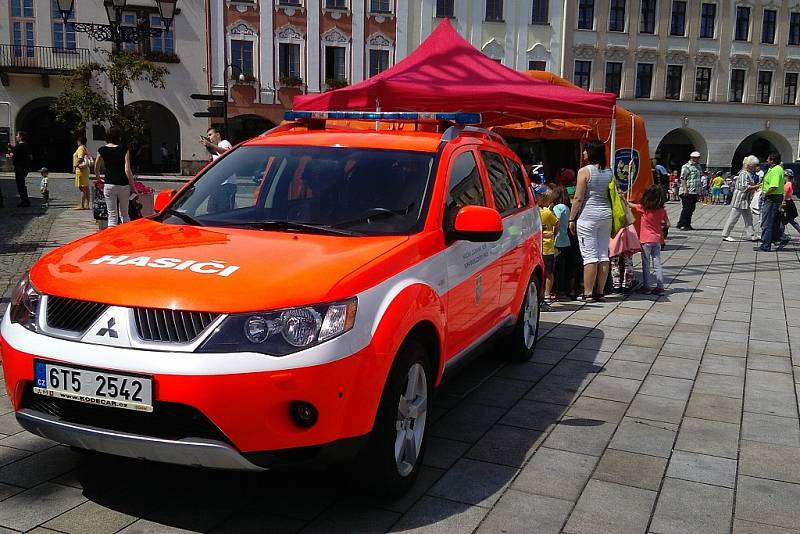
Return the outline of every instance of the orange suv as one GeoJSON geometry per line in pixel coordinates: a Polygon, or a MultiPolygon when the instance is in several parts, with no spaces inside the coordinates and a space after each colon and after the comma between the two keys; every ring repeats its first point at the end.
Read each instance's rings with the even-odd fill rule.
{"type": "Polygon", "coordinates": [[[491,337],[505,335],[511,357],[529,359],[536,345],[542,267],[540,218],[521,162],[497,135],[464,124],[481,120],[469,114],[288,113],[291,121],[226,153],[179,191],[161,191],[156,201],[159,214],[80,239],[43,256],[19,284],[0,328],[3,370],[18,422],[31,432],[76,447],[136,458],[225,469],[257,470],[315,460],[343,459],[357,455],[375,486],[391,494],[405,491],[414,481],[424,453],[432,393],[446,375],[491,337]],[[440,132],[353,128],[329,123],[330,119],[431,122],[440,132]]]}

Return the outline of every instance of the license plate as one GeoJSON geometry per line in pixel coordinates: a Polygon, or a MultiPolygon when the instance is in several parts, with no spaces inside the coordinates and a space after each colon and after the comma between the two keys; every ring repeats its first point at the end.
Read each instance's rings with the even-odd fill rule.
{"type": "Polygon", "coordinates": [[[152,377],[123,374],[94,369],[90,369],[54,364],[42,361],[34,361],[34,384],[33,391],[38,394],[109,407],[148,412],[152,412],[152,377]]]}

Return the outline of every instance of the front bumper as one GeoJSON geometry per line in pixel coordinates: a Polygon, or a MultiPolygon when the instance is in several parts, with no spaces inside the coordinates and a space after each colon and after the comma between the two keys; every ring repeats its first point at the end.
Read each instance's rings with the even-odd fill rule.
{"type": "Polygon", "coordinates": [[[228,470],[259,471],[265,469],[252,463],[242,456],[235,448],[221,441],[199,438],[186,438],[178,440],[170,440],[103,429],[62,421],[57,417],[24,407],[16,412],[16,417],[21,426],[30,432],[60,443],[81,448],[125,457],[190,466],[200,466],[228,470]]]}

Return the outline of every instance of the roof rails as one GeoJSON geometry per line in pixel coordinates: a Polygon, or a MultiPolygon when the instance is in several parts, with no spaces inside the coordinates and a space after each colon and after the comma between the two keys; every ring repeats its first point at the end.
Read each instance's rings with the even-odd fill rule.
{"type": "Polygon", "coordinates": [[[484,128],[472,126],[455,125],[448,128],[443,134],[440,141],[446,143],[451,141],[464,134],[479,134],[489,138],[506,146],[508,145],[505,139],[497,133],[484,128]]]}
{"type": "Polygon", "coordinates": [[[480,113],[445,112],[376,112],[354,111],[300,111],[290,110],[285,112],[284,118],[288,121],[339,120],[390,121],[415,122],[450,122],[461,125],[481,124],[482,117],[480,113]]]}

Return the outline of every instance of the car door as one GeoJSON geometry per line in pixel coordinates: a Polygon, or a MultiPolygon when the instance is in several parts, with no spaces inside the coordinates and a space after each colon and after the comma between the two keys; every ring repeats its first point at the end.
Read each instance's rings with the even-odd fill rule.
{"type": "MultiPolygon", "coordinates": [[[[458,240],[447,244],[446,255],[448,292],[445,299],[447,319],[447,357],[451,358],[468,348],[492,328],[497,311],[499,282],[501,271],[499,263],[492,260],[490,249],[493,243],[477,243],[458,240]]],[[[463,207],[469,205],[488,206],[485,179],[481,175],[476,153],[470,149],[454,152],[449,163],[444,225],[445,229],[451,229],[456,214],[463,207]]]]}
{"type": "Polygon", "coordinates": [[[480,150],[481,158],[485,166],[494,206],[500,214],[503,221],[504,229],[502,237],[497,241],[491,244],[491,254],[498,264],[501,274],[497,285],[498,297],[498,305],[496,321],[509,314],[509,307],[515,296],[519,287],[524,254],[522,245],[524,234],[524,214],[520,212],[520,202],[503,157],[499,153],[489,150],[480,150]]]}
{"type": "Polygon", "coordinates": [[[522,287],[526,287],[530,274],[534,256],[531,247],[526,244],[533,235],[533,225],[534,207],[532,210],[529,189],[526,185],[522,167],[513,158],[504,158],[517,194],[518,211],[504,220],[505,232],[509,232],[507,245],[511,250],[506,253],[502,268],[503,270],[500,308],[507,313],[517,313],[519,304],[515,305],[515,298],[521,295],[522,287]]]}

